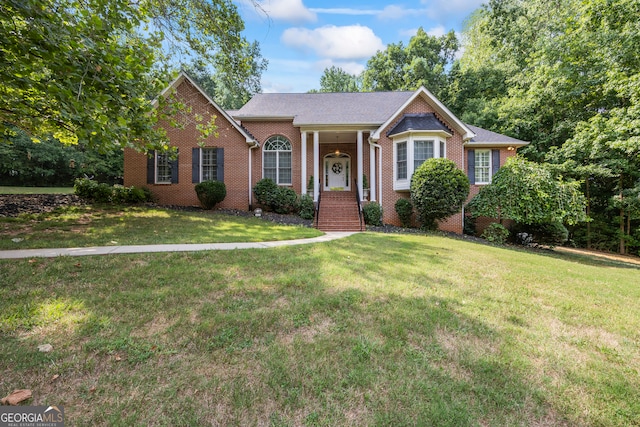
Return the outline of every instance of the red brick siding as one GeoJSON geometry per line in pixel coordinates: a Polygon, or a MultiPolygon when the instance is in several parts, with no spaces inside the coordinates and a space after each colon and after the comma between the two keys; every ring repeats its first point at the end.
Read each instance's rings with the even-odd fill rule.
{"type": "MultiPolygon", "coordinates": [[[[210,136],[204,142],[204,147],[215,147],[224,148],[224,180],[227,190],[227,195],[224,201],[217,206],[223,208],[248,209],[248,155],[249,147],[244,136],[212,106],[200,92],[185,79],[177,89],[177,96],[182,99],[187,100],[193,108],[193,114],[200,114],[206,118],[208,113],[217,115],[215,122],[218,127],[218,137],[210,136]]],[[[166,123],[161,123],[165,128],[172,145],[178,148],[179,152],[178,163],[178,184],[147,184],[147,156],[130,149],[125,149],[124,176],[124,184],[128,186],[132,185],[149,188],[161,204],[192,206],[199,205],[192,181],[192,149],[198,147],[200,133],[196,128],[196,123],[187,123],[184,129],[178,129],[170,126],[166,123]]]]}

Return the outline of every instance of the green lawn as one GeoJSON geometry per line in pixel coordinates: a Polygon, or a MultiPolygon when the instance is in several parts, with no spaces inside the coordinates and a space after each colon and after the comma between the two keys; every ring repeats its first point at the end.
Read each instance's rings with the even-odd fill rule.
{"type": "Polygon", "coordinates": [[[0,186],[0,194],[72,194],[74,190],[73,187],[20,187],[4,186],[0,186]]]}
{"type": "Polygon", "coordinates": [[[271,224],[256,218],[242,218],[214,212],[186,212],[167,209],[136,206],[125,207],[108,205],[102,206],[89,205],[80,207],[76,206],[59,209],[54,212],[34,215],[23,215],[17,218],[0,218],[0,249],[16,249],[130,245],[177,243],[210,243],[253,242],[313,237],[323,234],[317,230],[307,227],[295,227],[271,224]]]}
{"type": "Polygon", "coordinates": [[[322,244],[271,249],[0,261],[0,396],[22,387],[34,390],[28,405],[63,405],[69,425],[305,425],[557,426],[625,426],[640,425],[640,270],[631,265],[568,255],[523,252],[434,236],[365,233],[322,244]],[[52,353],[38,353],[38,344],[52,343],[52,353]]]}

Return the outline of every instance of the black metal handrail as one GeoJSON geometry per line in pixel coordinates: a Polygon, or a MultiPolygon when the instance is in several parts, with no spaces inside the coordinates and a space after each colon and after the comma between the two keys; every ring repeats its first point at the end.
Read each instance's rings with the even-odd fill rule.
{"type": "Polygon", "coordinates": [[[322,193],[319,191],[318,195],[318,199],[315,208],[315,225],[316,229],[318,226],[319,216],[321,197],[322,193]]]}
{"type": "Polygon", "coordinates": [[[363,231],[363,215],[361,202],[359,193],[359,189],[357,179],[354,179],[355,187],[356,200],[358,209],[359,219],[360,231],[363,231]]]}

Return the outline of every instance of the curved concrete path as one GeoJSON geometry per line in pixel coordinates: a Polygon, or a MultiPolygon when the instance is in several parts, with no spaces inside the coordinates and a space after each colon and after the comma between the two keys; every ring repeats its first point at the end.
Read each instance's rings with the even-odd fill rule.
{"type": "Polygon", "coordinates": [[[62,256],[83,256],[117,254],[147,253],[156,252],[186,252],[210,250],[225,250],[259,248],[257,249],[325,242],[346,237],[357,233],[355,232],[327,232],[326,234],[313,238],[290,240],[263,242],[225,243],[197,244],[174,244],[119,246],[106,246],[75,248],[26,249],[22,250],[0,250],[0,259],[14,259],[44,257],[46,258],[62,256]]]}

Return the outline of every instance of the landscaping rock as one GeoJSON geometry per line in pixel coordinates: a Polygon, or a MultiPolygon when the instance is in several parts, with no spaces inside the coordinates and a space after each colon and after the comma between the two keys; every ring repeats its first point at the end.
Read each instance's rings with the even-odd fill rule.
{"type": "Polygon", "coordinates": [[[50,212],[59,207],[84,204],[79,197],[69,194],[64,195],[52,194],[45,194],[39,195],[0,195],[0,217],[15,217],[22,214],[35,214],[39,213],[50,212]]]}
{"type": "Polygon", "coordinates": [[[52,345],[50,344],[41,344],[43,345],[38,345],[38,349],[40,352],[44,352],[47,353],[52,351],[53,349],[52,345]]]}

